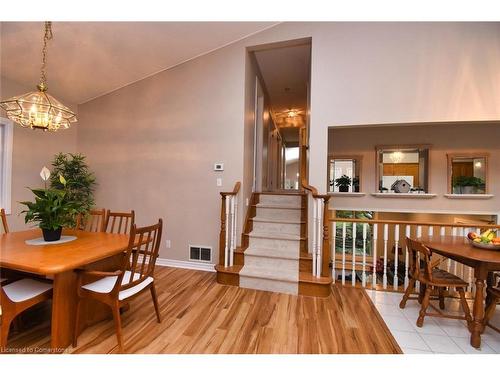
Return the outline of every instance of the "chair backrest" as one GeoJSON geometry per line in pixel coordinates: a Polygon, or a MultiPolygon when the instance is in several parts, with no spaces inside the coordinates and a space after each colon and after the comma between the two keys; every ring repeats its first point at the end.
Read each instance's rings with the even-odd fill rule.
{"type": "Polygon", "coordinates": [[[3,209],[4,208],[0,209],[0,220],[2,225],[1,226],[3,230],[4,233],[8,233],[9,231],[9,229],[6,216],[5,210],[3,209]]]}
{"type": "Polygon", "coordinates": [[[430,260],[432,253],[430,249],[429,249],[420,242],[412,239],[406,236],[406,241],[409,252],[409,269],[412,276],[417,279],[424,279],[432,282],[432,266],[430,260]]]}
{"type": "Polygon", "coordinates": [[[135,223],[135,213],[133,210],[130,212],[112,212],[109,210],[107,210],[106,217],[105,232],[111,233],[124,234],[129,234],[132,228],[135,223]]]}
{"type": "Polygon", "coordinates": [[[163,221],[160,218],[157,224],[141,228],[137,228],[135,224],[132,227],[129,243],[122,270],[124,272],[120,290],[128,289],[142,282],[147,278],[153,276],[156,260],[158,256],[161,242],[163,221]],[[130,274],[125,275],[125,271],[130,271],[130,274]]]}
{"type": "Polygon", "coordinates": [[[88,232],[105,232],[105,227],[106,213],[105,209],[92,209],[86,217],[80,214],[77,216],[76,225],[76,229],[81,230],[88,232]]]}

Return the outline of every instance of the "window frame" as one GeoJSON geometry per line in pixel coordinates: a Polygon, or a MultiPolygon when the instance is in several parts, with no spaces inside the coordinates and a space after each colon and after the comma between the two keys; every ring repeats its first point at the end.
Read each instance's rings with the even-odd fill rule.
{"type": "Polygon", "coordinates": [[[12,176],[12,164],[13,142],[13,122],[6,118],[0,116],[0,127],[2,128],[4,137],[3,137],[0,151],[2,154],[0,158],[1,165],[0,195],[0,204],[7,214],[11,214],[11,208],[12,176]]]}

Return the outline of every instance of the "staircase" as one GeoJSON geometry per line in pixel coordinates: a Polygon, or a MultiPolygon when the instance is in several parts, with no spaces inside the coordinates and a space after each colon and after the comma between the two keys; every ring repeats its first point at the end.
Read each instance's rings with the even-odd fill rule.
{"type": "Polygon", "coordinates": [[[312,260],[307,250],[307,196],[302,193],[254,193],[249,205],[240,247],[235,250],[234,266],[230,267],[216,266],[218,281],[223,284],[235,285],[246,288],[297,295],[301,294],[319,296],[326,296],[330,294],[331,277],[313,278],[311,274],[312,268],[312,260]]]}

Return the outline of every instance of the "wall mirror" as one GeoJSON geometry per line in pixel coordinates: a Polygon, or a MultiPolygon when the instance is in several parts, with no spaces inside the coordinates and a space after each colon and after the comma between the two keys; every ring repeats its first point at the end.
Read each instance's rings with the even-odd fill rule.
{"type": "Polygon", "coordinates": [[[376,148],[377,174],[377,184],[376,188],[379,193],[429,193],[429,146],[379,146],[376,148]]]}
{"type": "Polygon", "coordinates": [[[488,194],[488,177],[487,179],[488,156],[484,154],[462,155],[448,154],[448,192],[454,194],[488,194]]]}
{"type": "Polygon", "coordinates": [[[360,182],[361,156],[342,156],[330,155],[329,159],[328,178],[328,192],[360,192],[361,180],[360,182]]]}

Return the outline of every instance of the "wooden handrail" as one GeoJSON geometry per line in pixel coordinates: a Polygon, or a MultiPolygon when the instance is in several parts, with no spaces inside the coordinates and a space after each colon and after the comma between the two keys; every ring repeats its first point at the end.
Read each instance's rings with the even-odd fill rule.
{"type": "Polygon", "coordinates": [[[237,195],[239,191],[241,186],[241,182],[237,181],[234,186],[233,191],[229,192],[221,192],[219,193],[223,196],[233,195],[237,195]]]}
{"type": "Polygon", "coordinates": [[[357,223],[380,224],[408,225],[421,226],[444,227],[472,228],[499,229],[500,229],[500,225],[484,224],[470,224],[448,223],[426,222],[411,221],[385,220],[381,220],[375,219],[371,220],[333,217],[328,220],[331,222],[340,222],[357,223]]]}

